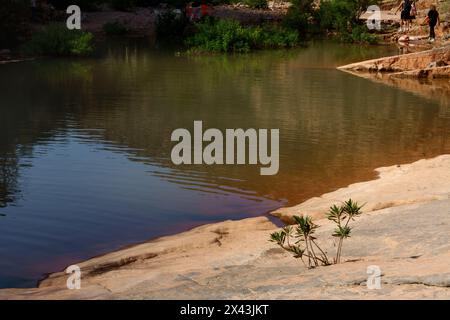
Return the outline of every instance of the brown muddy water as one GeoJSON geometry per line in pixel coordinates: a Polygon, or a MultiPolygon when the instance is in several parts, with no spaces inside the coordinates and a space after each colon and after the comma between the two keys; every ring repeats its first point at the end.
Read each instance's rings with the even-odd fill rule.
{"type": "Polygon", "coordinates": [[[47,272],[57,271],[72,263],[154,237],[177,232],[205,223],[261,215],[281,206],[296,204],[306,199],[354,182],[373,178],[375,167],[407,162],[450,152],[450,114],[448,101],[430,98],[337,71],[336,67],[343,64],[398,53],[395,47],[360,47],[320,42],[296,50],[263,52],[248,55],[201,57],[188,57],[148,47],[140,42],[132,42],[109,44],[93,59],[48,59],[0,66],[0,287],[32,286],[47,272]],[[174,166],[170,159],[172,131],[177,128],[192,128],[194,120],[202,120],[204,127],[225,128],[280,128],[280,172],[274,176],[259,176],[259,166],[174,166]]]}

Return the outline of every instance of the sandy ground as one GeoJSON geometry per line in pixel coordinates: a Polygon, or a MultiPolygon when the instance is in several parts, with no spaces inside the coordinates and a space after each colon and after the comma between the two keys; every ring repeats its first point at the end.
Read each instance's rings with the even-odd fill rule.
{"type": "Polygon", "coordinates": [[[278,210],[274,214],[288,217],[294,214],[310,214],[315,216],[319,225],[318,237],[321,244],[331,256],[336,250],[331,235],[333,227],[328,220],[322,219],[329,205],[351,198],[362,203],[366,202],[364,215],[354,223],[353,236],[345,242],[343,254],[344,263],[307,270],[299,260],[292,257],[269,241],[269,234],[278,228],[265,217],[225,222],[198,227],[190,231],[152,241],[79,263],[82,271],[82,289],[69,291],[66,287],[67,275],[63,272],[53,274],[40,284],[39,288],[0,290],[0,299],[247,299],[450,299],[450,155],[444,155],[433,159],[419,161],[411,164],[379,168],[379,179],[355,184],[307,201],[295,207],[278,210]],[[381,269],[381,288],[373,290],[367,288],[367,268],[373,264],[381,269]]]}

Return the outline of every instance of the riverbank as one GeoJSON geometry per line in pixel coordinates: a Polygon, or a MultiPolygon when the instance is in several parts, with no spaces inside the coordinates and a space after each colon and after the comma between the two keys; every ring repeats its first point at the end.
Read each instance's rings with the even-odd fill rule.
{"type": "MultiPolygon", "coordinates": [[[[351,299],[419,299],[423,298],[450,299],[450,245],[448,229],[450,222],[450,155],[444,155],[433,159],[421,160],[411,164],[394,166],[377,169],[379,179],[355,184],[309,200],[295,207],[277,210],[273,214],[287,221],[294,214],[310,214],[317,218],[319,239],[330,239],[333,225],[323,218],[325,212],[330,205],[351,198],[362,203],[366,202],[363,217],[355,221],[352,238],[345,242],[342,264],[307,270],[299,260],[295,259],[268,241],[270,233],[278,228],[266,217],[261,217],[206,225],[175,235],[157,239],[82,262],[78,264],[82,271],[82,288],[78,290],[67,290],[65,284],[67,276],[64,272],[52,274],[39,284],[39,288],[0,290],[0,299],[211,299],[351,299]],[[378,265],[382,271],[381,290],[368,290],[366,286],[367,275],[366,270],[369,265],[378,265]]],[[[329,240],[320,244],[329,252],[335,252],[333,242],[329,240]]]]}

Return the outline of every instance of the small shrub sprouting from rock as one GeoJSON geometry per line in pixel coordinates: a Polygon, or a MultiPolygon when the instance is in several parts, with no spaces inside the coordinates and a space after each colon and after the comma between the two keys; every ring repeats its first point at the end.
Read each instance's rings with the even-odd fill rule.
{"type": "Polygon", "coordinates": [[[327,214],[327,218],[332,221],[337,225],[336,229],[334,230],[333,237],[339,238],[336,256],[333,262],[340,263],[340,261],[342,250],[343,240],[349,237],[352,229],[349,225],[350,221],[354,220],[354,219],[362,214],[361,207],[355,202],[350,199],[344,203],[344,205],[338,207],[337,205],[332,206],[327,214]]]}
{"type": "Polygon", "coordinates": [[[300,258],[306,267],[313,268],[323,264],[325,266],[334,263],[340,263],[341,259],[342,249],[344,239],[349,238],[352,230],[349,223],[362,214],[361,210],[362,206],[350,199],[340,206],[334,205],[330,208],[327,214],[327,218],[335,223],[336,227],[332,236],[338,238],[337,250],[334,258],[331,263],[327,254],[318,244],[314,235],[316,230],[319,226],[315,224],[310,216],[293,216],[296,223],[294,226],[290,225],[286,226],[280,231],[275,232],[271,234],[270,241],[277,243],[283,249],[293,254],[295,258],[300,258]]]}

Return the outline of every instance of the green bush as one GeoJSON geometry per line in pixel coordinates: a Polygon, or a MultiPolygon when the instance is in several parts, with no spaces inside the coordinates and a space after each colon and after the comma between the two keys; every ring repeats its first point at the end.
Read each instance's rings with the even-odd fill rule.
{"type": "Polygon", "coordinates": [[[104,24],[103,27],[103,31],[108,35],[122,35],[127,34],[129,30],[120,22],[118,21],[114,21],[116,22],[109,22],[104,24]]]}
{"type": "Polygon", "coordinates": [[[243,2],[251,8],[260,9],[267,9],[268,7],[268,1],[266,0],[246,0],[243,2]]]}
{"type": "Polygon", "coordinates": [[[196,32],[191,36],[186,39],[186,45],[190,48],[189,52],[233,52],[246,53],[255,49],[294,47],[298,42],[298,32],[275,26],[263,26],[247,27],[234,20],[219,20],[208,18],[201,22],[195,24],[196,32]]]}
{"type": "Polygon", "coordinates": [[[354,25],[352,29],[351,35],[350,42],[360,43],[375,44],[379,41],[378,40],[377,36],[373,34],[368,32],[367,27],[364,25],[354,25]]]}
{"type": "Polygon", "coordinates": [[[29,27],[31,15],[31,9],[30,11],[29,1],[23,0],[0,0],[0,49],[17,45],[23,37],[27,34],[29,27]]]}
{"type": "Polygon", "coordinates": [[[314,10],[313,8],[314,0],[292,0],[292,4],[283,20],[283,26],[287,28],[297,30],[301,33],[305,33],[310,30],[310,27],[312,20],[314,10]]]}
{"type": "Polygon", "coordinates": [[[75,55],[76,56],[89,54],[93,49],[93,35],[90,33],[77,30],[69,30],[62,24],[52,24],[47,26],[40,32],[34,35],[32,39],[24,47],[25,52],[29,54],[65,56],[75,55]]]}
{"type": "Polygon", "coordinates": [[[339,33],[345,33],[350,32],[350,28],[352,24],[357,22],[354,19],[356,8],[353,2],[348,0],[332,0],[325,2],[321,3],[320,9],[316,13],[317,20],[321,30],[328,31],[335,31],[339,33]]]}

